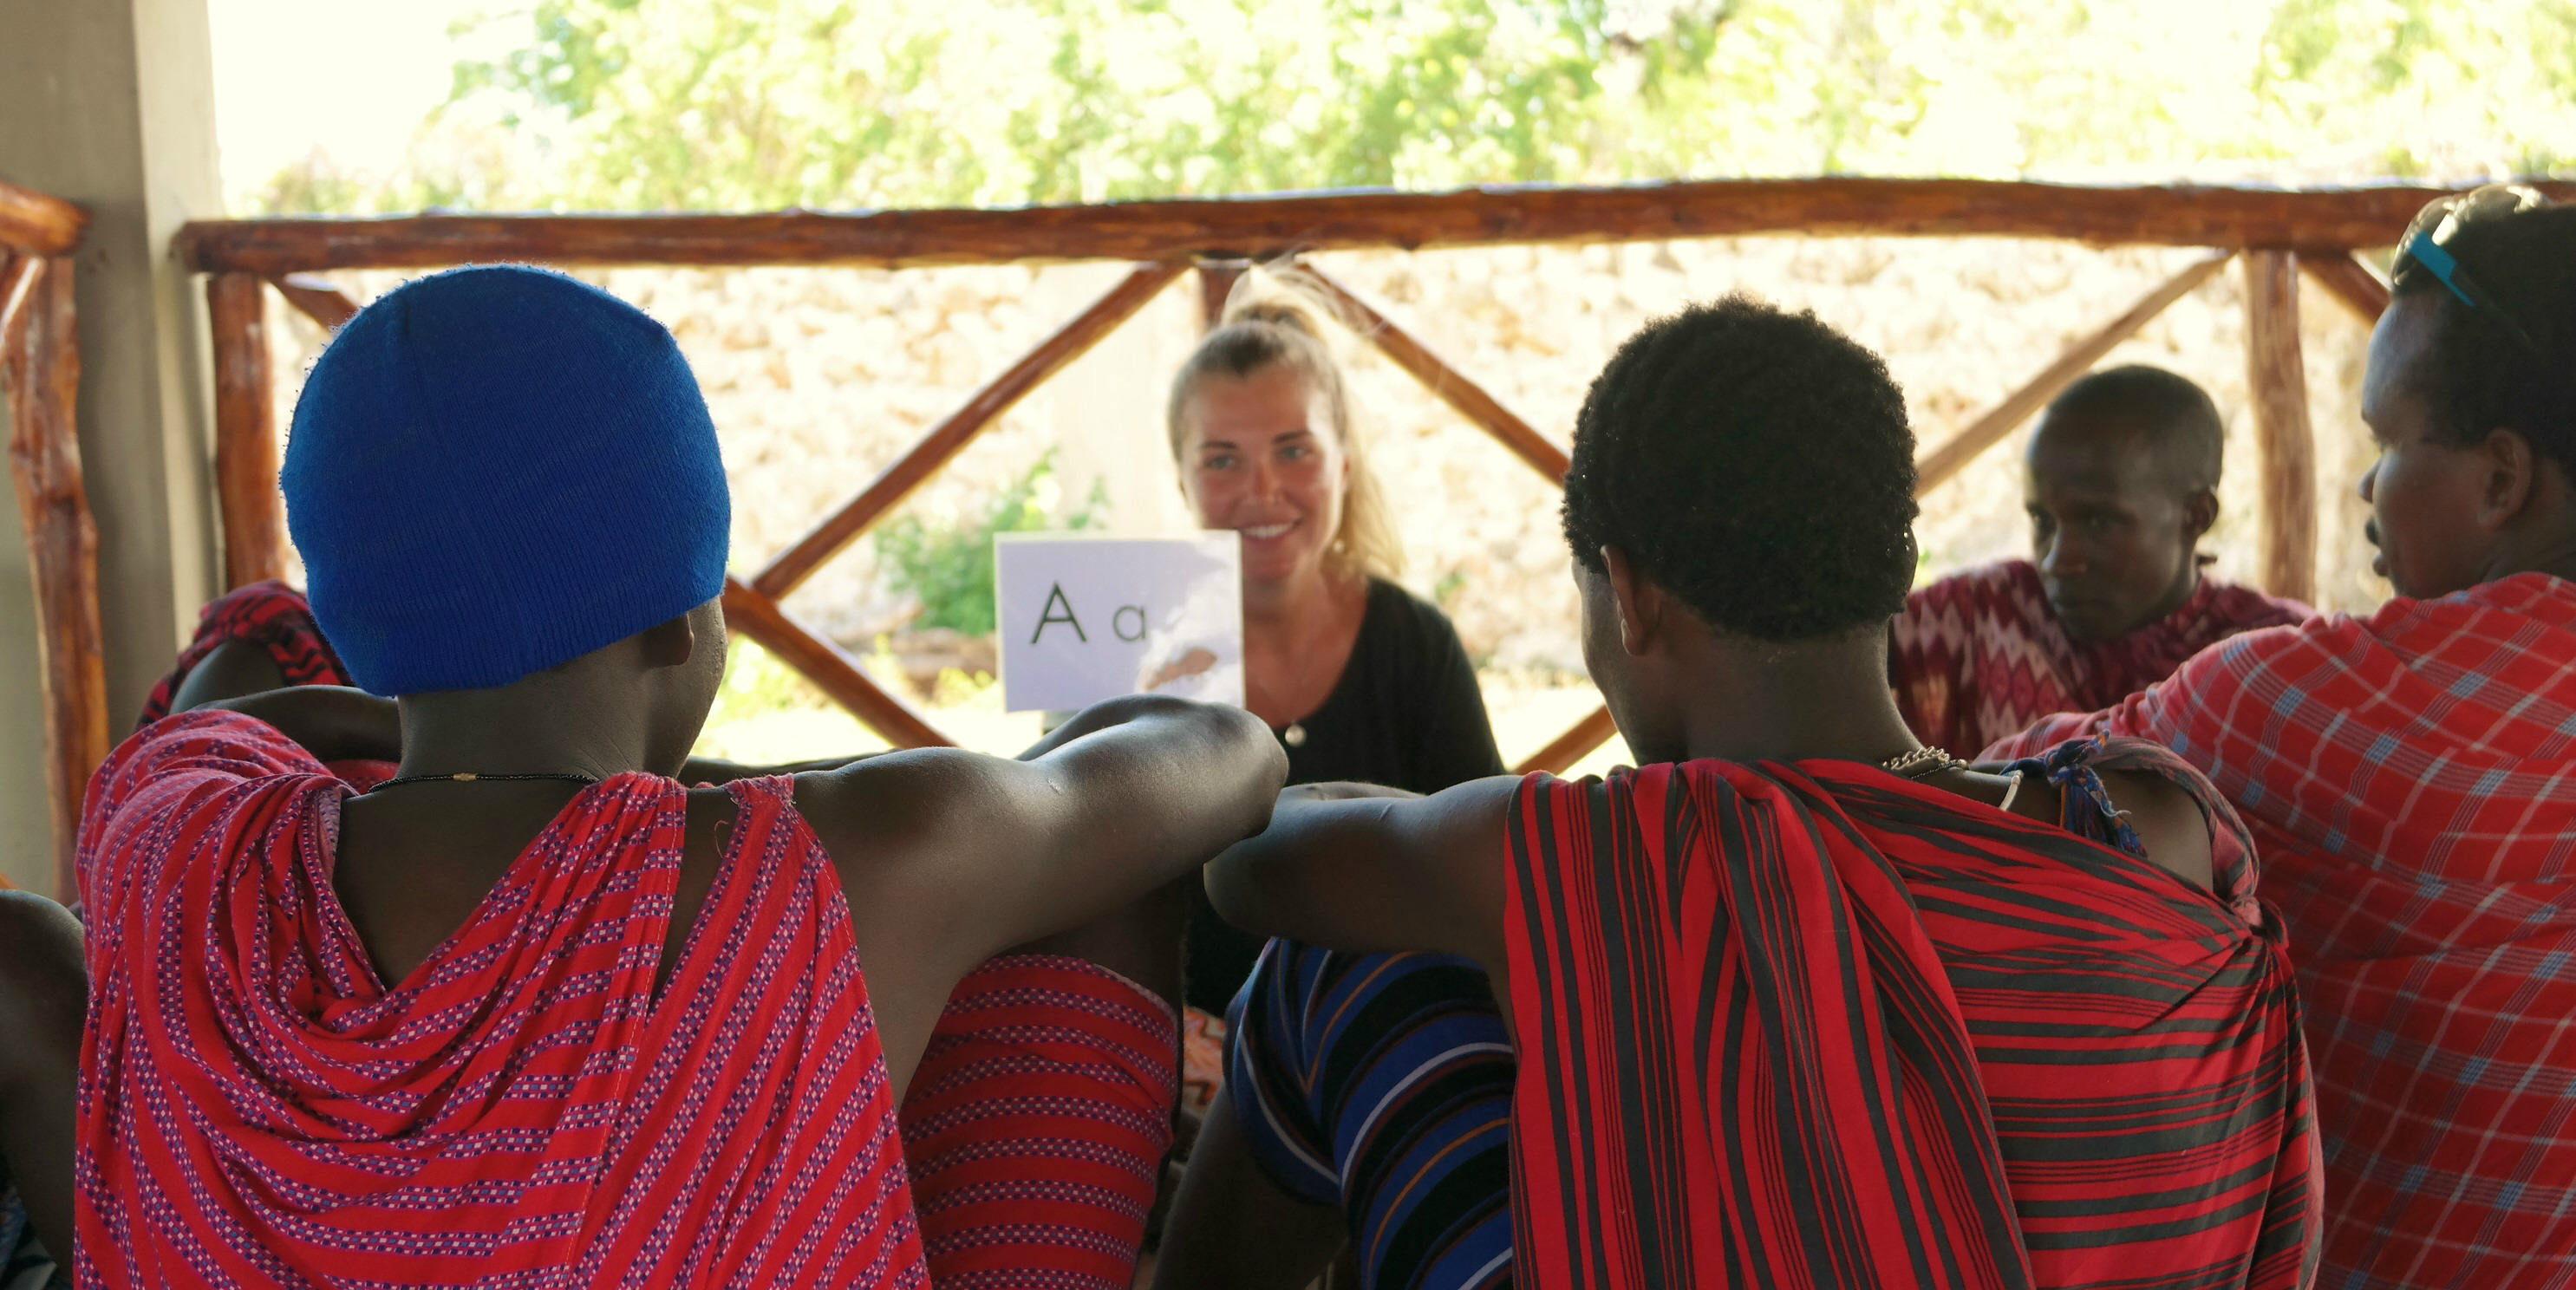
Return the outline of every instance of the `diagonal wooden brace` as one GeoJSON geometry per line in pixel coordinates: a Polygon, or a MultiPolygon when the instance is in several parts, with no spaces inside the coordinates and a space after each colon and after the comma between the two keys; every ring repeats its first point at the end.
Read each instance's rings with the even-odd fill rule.
{"type": "Polygon", "coordinates": [[[904,501],[1028,393],[1098,343],[1191,266],[1186,262],[1140,264],[1111,290],[972,396],[967,403],[927,434],[848,503],[783,552],[753,579],[751,586],[774,600],[785,596],[904,501]]]}

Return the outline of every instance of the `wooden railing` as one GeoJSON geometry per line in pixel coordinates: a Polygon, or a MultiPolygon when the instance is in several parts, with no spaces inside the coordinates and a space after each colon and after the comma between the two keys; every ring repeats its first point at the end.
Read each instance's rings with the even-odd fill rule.
{"type": "MultiPolygon", "coordinates": [[[[2201,187],[2072,187],[2018,182],[1817,179],[1666,184],[1608,188],[1508,188],[1437,194],[1350,192],[1044,208],[720,215],[424,216],[372,219],[275,219],[188,224],[176,241],[185,263],[208,273],[217,380],[217,454],[228,569],[235,583],[277,575],[287,564],[260,293],[268,287],[329,329],[357,306],[310,271],[514,261],[570,266],[934,265],[1112,259],[1133,263],[1126,278],[982,388],[829,516],[724,597],[731,626],[779,655],[891,742],[908,746],[949,742],[921,714],[873,680],[843,648],[784,611],[779,600],[888,515],[1020,399],[1111,332],[1182,274],[1196,273],[1210,315],[1248,260],[1290,260],[1370,341],[1456,411],[1553,482],[1566,471],[1566,451],[1372,304],[1300,257],[1319,251],[1634,241],[1758,234],[2054,237],[2101,245],[2206,246],[2214,250],[2037,371],[2021,388],[1920,458],[1922,491],[1937,488],[2182,296],[2242,257],[2264,499],[2261,570],[2274,592],[2311,597],[2316,537],[2314,462],[2297,325],[2300,271],[2370,320],[2386,305],[2388,288],[2354,252],[2391,243],[2417,209],[2446,190],[2399,186],[2306,191],[2201,187]]],[[[1616,733],[1598,710],[1524,763],[1524,768],[1564,769],[1616,733]]]]}
{"type": "Polygon", "coordinates": [[[80,372],[73,257],[87,219],[82,210],[68,203],[0,182],[0,386],[5,386],[11,417],[10,459],[31,563],[46,715],[48,788],[56,859],[56,895],[68,901],[75,887],[73,868],[81,796],[91,773],[112,748],[107,709],[97,565],[97,537],[83,482],[75,412],[80,372]]]}

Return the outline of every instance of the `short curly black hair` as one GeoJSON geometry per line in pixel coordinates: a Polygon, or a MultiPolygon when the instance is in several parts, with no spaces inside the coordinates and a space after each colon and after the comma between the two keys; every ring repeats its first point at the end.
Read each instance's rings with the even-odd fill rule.
{"type": "Polygon", "coordinates": [[[2536,451],[2576,479],[2576,205],[2544,206],[2463,224],[2443,246],[2537,348],[2528,348],[2489,310],[2473,309],[2456,298],[2432,273],[2401,257],[2392,290],[2401,297],[2433,293],[2442,303],[2436,335],[2428,351],[2406,379],[2428,402],[2436,433],[2453,444],[2473,444],[2495,428],[2514,428],[2530,440],[2536,451]]]}
{"type": "Polygon", "coordinates": [[[1772,643],[1812,639],[1881,624],[1901,610],[1915,571],[1915,450],[1902,395],[1878,356],[1815,317],[1736,295],[1653,322],[1624,343],[1592,385],[1579,415],[1563,504],[1565,534],[1576,559],[1598,573],[1603,547],[1617,547],[1637,569],[1719,630],[1772,643]]]}

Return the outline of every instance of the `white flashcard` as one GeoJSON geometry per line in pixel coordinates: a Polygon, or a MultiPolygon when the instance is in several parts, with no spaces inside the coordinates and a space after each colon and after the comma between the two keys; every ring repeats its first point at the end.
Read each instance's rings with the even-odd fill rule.
{"type": "Polygon", "coordinates": [[[1109,698],[1144,692],[1239,705],[1244,703],[1240,537],[1225,530],[1184,538],[1133,538],[1065,533],[1006,533],[997,535],[995,552],[998,633],[1005,706],[1012,711],[1078,709],[1109,698]]]}

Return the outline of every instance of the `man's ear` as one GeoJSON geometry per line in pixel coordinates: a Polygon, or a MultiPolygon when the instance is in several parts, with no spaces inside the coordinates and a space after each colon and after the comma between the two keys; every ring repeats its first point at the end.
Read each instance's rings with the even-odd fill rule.
{"type": "Polygon", "coordinates": [[[1631,657],[1644,654],[1660,629],[1667,602],[1663,590],[1649,580],[1640,577],[1624,552],[1606,544],[1600,551],[1616,608],[1622,647],[1631,657]]]}
{"type": "Polygon", "coordinates": [[[2207,488],[2196,488],[2185,497],[2182,510],[2182,521],[2187,538],[2194,544],[2213,528],[2219,513],[2219,502],[2214,490],[2207,488]]]}
{"type": "Polygon", "coordinates": [[[694,656],[697,646],[697,635],[690,615],[683,614],[646,630],[637,637],[646,666],[657,668],[685,666],[694,656]]]}
{"type": "Polygon", "coordinates": [[[2529,439],[2519,431],[2508,428],[2491,429],[2479,447],[2485,475],[2480,493],[2476,517],[2479,526],[2492,531],[2507,527],[2528,508],[2541,484],[2539,473],[2545,466],[2529,439]]]}

